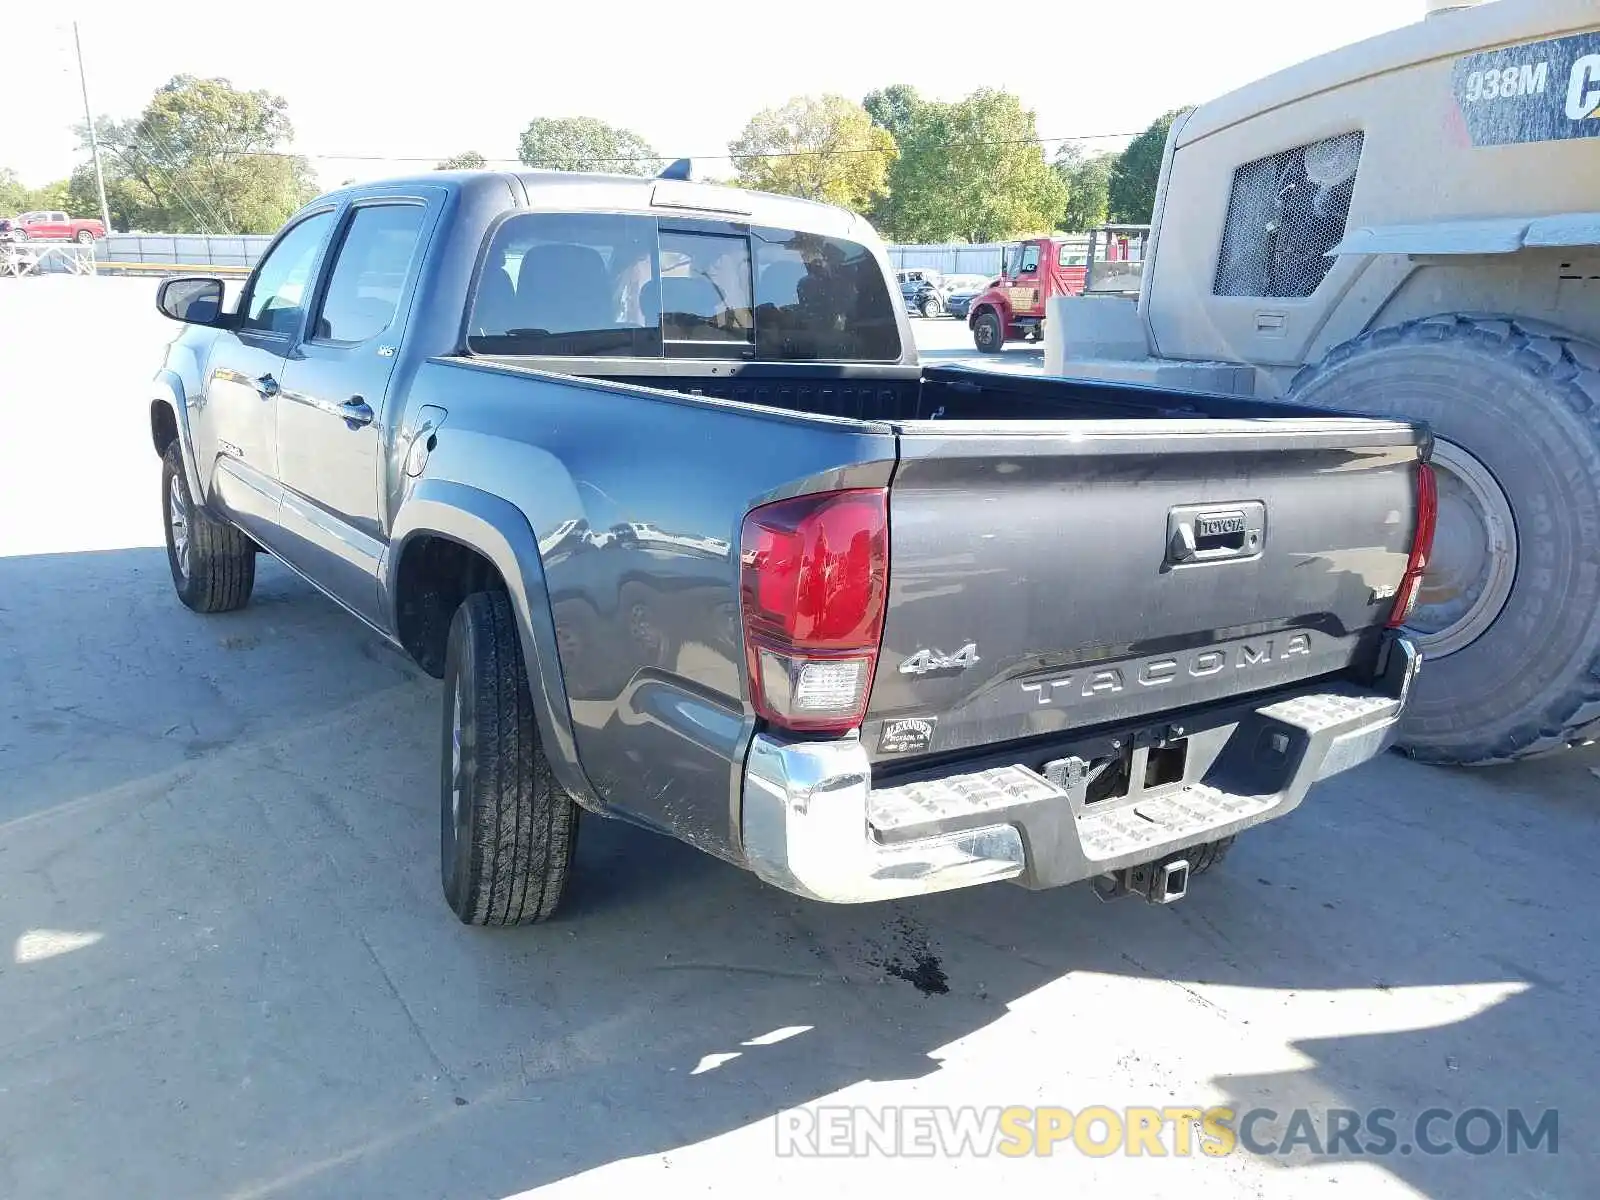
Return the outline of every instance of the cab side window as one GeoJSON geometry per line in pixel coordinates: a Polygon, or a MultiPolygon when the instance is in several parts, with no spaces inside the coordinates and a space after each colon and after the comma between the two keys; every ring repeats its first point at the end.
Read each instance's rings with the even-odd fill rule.
{"type": "Polygon", "coordinates": [[[297,328],[309,299],[318,256],[332,226],[333,212],[325,211],[308,217],[292,228],[278,241],[260,265],[244,305],[240,326],[241,331],[278,336],[291,336],[297,328]]]}

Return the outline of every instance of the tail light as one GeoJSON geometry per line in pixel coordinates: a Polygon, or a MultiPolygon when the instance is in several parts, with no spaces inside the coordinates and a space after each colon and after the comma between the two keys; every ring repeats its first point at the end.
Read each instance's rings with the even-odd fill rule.
{"type": "Polygon", "coordinates": [[[1424,462],[1416,465],[1416,490],[1417,512],[1415,531],[1407,565],[1387,625],[1391,628],[1401,627],[1409,617],[1415,604],[1431,552],[1437,520],[1437,492],[1435,476],[1432,467],[1424,462]]]}
{"type": "Polygon", "coordinates": [[[866,710],[882,633],[888,570],[888,517],[886,488],[844,490],[798,497],[757,508],[746,516],[741,535],[741,600],[752,704],[763,718],[791,730],[840,732],[859,726],[866,710]]]}

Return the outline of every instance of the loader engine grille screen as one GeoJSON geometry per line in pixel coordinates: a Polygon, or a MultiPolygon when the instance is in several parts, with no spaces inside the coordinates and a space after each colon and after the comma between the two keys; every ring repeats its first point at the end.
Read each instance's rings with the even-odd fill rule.
{"type": "Polygon", "coordinates": [[[1236,169],[1213,290],[1215,295],[1270,298],[1310,296],[1325,278],[1334,260],[1327,254],[1344,236],[1364,140],[1363,133],[1354,132],[1285,151],[1242,165],[1236,169]]]}

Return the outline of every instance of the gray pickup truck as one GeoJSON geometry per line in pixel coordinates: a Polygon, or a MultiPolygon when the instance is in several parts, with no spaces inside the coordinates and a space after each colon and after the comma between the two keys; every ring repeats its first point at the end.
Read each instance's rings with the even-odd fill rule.
{"type": "Polygon", "coordinates": [[[801,896],[840,903],[892,898],[1006,879],[1037,889],[1092,879],[1102,892],[1171,901],[1247,827],[1291,811],[1318,780],[1379,753],[1404,704],[1418,659],[1398,628],[1419,581],[1433,526],[1428,432],[1411,424],[1160,390],[921,366],[882,245],[864,220],[823,205],[670,179],[467,171],[349,188],[317,199],[286,225],[234,300],[214,278],[170,278],[159,290],[160,311],[184,323],[152,385],[150,413],[174,586],[188,608],[216,614],[248,603],[258,553],[271,553],[444,683],[441,725],[441,874],[447,901],[463,922],[505,925],[550,917],[569,878],[579,811],[623,818],[679,838],[801,896]]]}

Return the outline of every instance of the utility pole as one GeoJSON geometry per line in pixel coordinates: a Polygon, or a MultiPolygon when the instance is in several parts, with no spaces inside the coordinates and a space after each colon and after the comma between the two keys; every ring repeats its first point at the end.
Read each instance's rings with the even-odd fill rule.
{"type": "Polygon", "coordinates": [[[86,79],[83,64],[78,24],[74,20],[73,25],[74,39],[86,120],[91,146],[102,222],[107,234],[113,232],[106,192],[100,151],[87,89],[86,79]]]}

